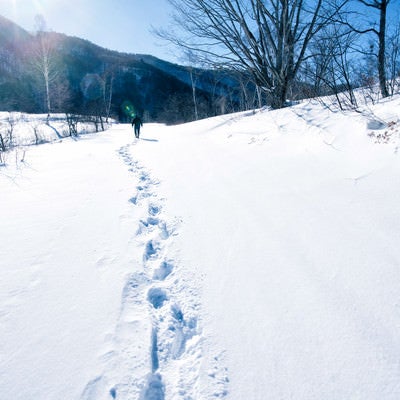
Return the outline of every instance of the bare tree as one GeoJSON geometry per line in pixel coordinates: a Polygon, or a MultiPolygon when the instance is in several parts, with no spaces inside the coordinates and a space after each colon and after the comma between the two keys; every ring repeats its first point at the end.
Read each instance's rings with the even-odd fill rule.
{"type": "Polygon", "coordinates": [[[68,126],[68,130],[69,136],[78,136],[78,125],[80,121],[81,117],[79,115],[71,113],[66,113],[66,118],[68,126]]]}
{"type": "Polygon", "coordinates": [[[31,60],[31,63],[35,71],[39,74],[44,88],[45,106],[48,122],[52,111],[51,85],[56,82],[59,75],[59,67],[56,59],[55,50],[56,43],[55,41],[55,37],[45,32],[45,22],[43,17],[39,15],[40,16],[36,16],[36,23],[37,27],[36,42],[33,48],[33,52],[31,60]]]}
{"type": "Polygon", "coordinates": [[[8,147],[7,144],[7,137],[4,131],[3,126],[3,124],[0,120],[0,163],[2,162],[1,153],[2,153],[6,152],[8,147]]]}
{"type": "Polygon", "coordinates": [[[388,85],[390,90],[390,94],[394,94],[395,88],[399,86],[400,82],[400,23],[397,23],[392,33],[387,39],[387,65],[389,76],[389,81],[388,85]]]}
{"type": "Polygon", "coordinates": [[[190,77],[191,84],[192,90],[192,95],[194,111],[194,116],[195,120],[198,120],[199,118],[198,108],[196,94],[196,82],[197,78],[194,71],[192,67],[187,67],[190,77]]]}
{"type": "Polygon", "coordinates": [[[368,27],[357,27],[352,23],[346,22],[346,25],[350,27],[355,32],[362,34],[372,33],[377,36],[378,43],[377,66],[380,90],[382,97],[388,97],[389,93],[387,85],[386,64],[386,39],[387,17],[387,9],[391,0],[356,0],[356,2],[363,5],[369,10],[374,9],[379,12],[379,23],[377,28],[376,23],[370,22],[368,27]]]}
{"type": "Polygon", "coordinates": [[[12,148],[17,144],[14,139],[14,134],[15,128],[18,123],[20,118],[18,114],[13,112],[9,112],[8,116],[4,121],[0,121],[0,165],[5,163],[5,154],[8,150],[12,148]]]}
{"type": "Polygon", "coordinates": [[[6,118],[7,124],[7,130],[8,138],[9,148],[13,147],[16,144],[14,138],[14,134],[15,128],[18,123],[20,118],[19,117],[17,113],[13,112],[9,112],[7,119],[6,118]]]}
{"type": "Polygon", "coordinates": [[[258,87],[269,94],[271,106],[277,108],[284,106],[289,89],[305,59],[310,56],[308,49],[309,44],[314,35],[331,20],[332,16],[340,10],[345,0],[340,4],[331,7],[330,12],[324,7],[323,0],[199,0],[169,0],[175,11],[175,26],[182,28],[183,32],[158,31],[159,35],[184,48],[200,52],[213,64],[227,65],[249,72],[253,77],[258,87]]]}
{"type": "Polygon", "coordinates": [[[42,136],[39,128],[41,124],[42,123],[40,119],[32,119],[34,120],[30,121],[30,125],[32,128],[35,140],[35,145],[38,145],[45,142],[45,140],[42,136]]]}
{"type": "Polygon", "coordinates": [[[104,75],[104,82],[103,97],[105,112],[106,122],[107,124],[110,117],[113,93],[114,78],[114,74],[112,71],[104,75]]]}
{"type": "Polygon", "coordinates": [[[387,7],[390,1],[391,0],[372,0],[368,1],[364,0],[358,0],[363,4],[368,7],[377,9],[379,12],[379,29],[371,28],[371,32],[375,33],[378,37],[378,72],[380,88],[382,97],[388,97],[389,95],[387,86],[386,69],[385,57],[386,55],[386,23],[387,7]]]}
{"type": "MultiPolygon", "coordinates": [[[[105,118],[107,124],[111,114],[112,101],[114,89],[115,72],[115,68],[113,68],[104,63],[102,67],[103,71],[98,77],[98,82],[104,109],[102,114],[105,118]]],[[[93,85],[93,82],[90,84],[93,85]]]]}
{"type": "Polygon", "coordinates": [[[313,42],[311,46],[315,56],[307,62],[302,70],[305,80],[311,84],[308,89],[310,91],[309,95],[313,97],[318,96],[334,95],[340,108],[343,109],[348,106],[357,107],[357,100],[354,94],[355,77],[354,70],[354,63],[349,60],[353,60],[356,55],[353,49],[358,38],[358,34],[350,30],[342,24],[335,24],[323,29],[313,42]]]}

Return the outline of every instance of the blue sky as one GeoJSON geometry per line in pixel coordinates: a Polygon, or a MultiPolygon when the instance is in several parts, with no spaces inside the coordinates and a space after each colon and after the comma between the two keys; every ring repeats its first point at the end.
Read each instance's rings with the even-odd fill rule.
{"type": "MultiPolygon", "coordinates": [[[[171,21],[170,15],[171,8],[167,0],[0,0],[0,14],[10,19],[29,31],[34,31],[35,24],[34,19],[37,14],[43,15],[46,21],[48,29],[58,32],[87,39],[96,44],[110,49],[130,53],[137,53],[150,54],[165,60],[176,62],[182,62],[178,50],[150,33],[151,26],[166,28],[171,21]]],[[[399,0],[392,0],[388,12],[388,23],[399,17],[399,0]]],[[[377,22],[378,11],[363,7],[363,11],[369,12],[373,19],[377,22]]]]}
{"type": "Polygon", "coordinates": [[[166,60],[175,61],[174,50],[149,32],[151,26],[158,27],[165,27],[169,23],[171,10],[167,0],[0,0],[0,14],[16,23],[29,31],[33,31],[35,26],[35,15],[40,14],[44,16],[49,30],[83,38],[103,47],[124,52],[151,54],[166,60]]]}

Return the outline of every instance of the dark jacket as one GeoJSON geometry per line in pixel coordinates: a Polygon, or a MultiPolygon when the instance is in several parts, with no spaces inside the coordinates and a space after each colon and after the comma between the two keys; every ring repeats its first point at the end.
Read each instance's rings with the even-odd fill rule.
{"type": "Polygon", "coordinates": [[[136,117],[132,120],[132,126],[139,127],[143,125],[142,119],[138,116],[134,116],[136,117]]]}

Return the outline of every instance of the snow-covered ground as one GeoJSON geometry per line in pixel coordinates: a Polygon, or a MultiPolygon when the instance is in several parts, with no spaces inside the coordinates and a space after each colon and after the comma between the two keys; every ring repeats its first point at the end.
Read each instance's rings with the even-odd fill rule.
{"type": "Polygon", "coordinates": [[[152,400],[225,398],[235,400],[295,399],[300,400],[396,400],[400,398],[400,206],[400,166],[398,148],[400,141],[400,96],[377,104],[364,113],[330,111],[317,102],[306,102],[283,110],[229,115],[177,126],[145,124],[139,141],[134,140],[131,125],[116,125],[105,133],[27,148],[23,158],[10,154],[7,165],[0,168],[0,397],[7,399],[85,400],[128,399],[152,400]]]}

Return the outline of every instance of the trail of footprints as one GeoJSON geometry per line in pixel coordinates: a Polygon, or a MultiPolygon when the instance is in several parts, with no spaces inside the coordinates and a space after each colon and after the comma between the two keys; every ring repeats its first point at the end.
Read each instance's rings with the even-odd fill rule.
{"type": "Polygon", "coordinates": [[[135,195],[130,199],[131,203],[147,211],[144,217],[140,219],[136,238],[144,252],[138,259],[142,267],[140,272],[133,273],[127,281],[123,290],[119,320],[115,331],[109,338],[110,350],[103,355],[105,369],[101,375],[88,384],[81,398],[83,400],[120,399],[156,400],[175,399],[191,400],[226,397],[228,381],[226,368],[221,369],[218,357],[214,357],[215,365],[212,371],[206,373],[212,387],[211,394],[200,385],[203,338],[198,319],[199,311],[198,295],[194,277],[177,265],[175,258],[170,258],[172,240],[176,233],[177,221],[168,222],[162,218],[162,202],[152,191],[157,182],[153,181],[149,175],[129,154],[129,145],[121,148],[119,154],[139,181],[135,195]],[[143,332],[147,332],[149,343],[139,343],[143,332]],[[147,360],[143,357],[147,351],[147,360]]]}

